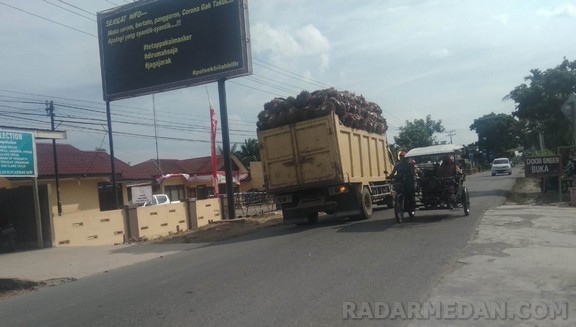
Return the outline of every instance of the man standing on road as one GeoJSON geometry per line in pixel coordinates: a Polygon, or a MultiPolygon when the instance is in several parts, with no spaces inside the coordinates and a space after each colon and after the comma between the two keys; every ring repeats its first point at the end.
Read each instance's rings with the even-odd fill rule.
{"type": "Polygon", "coordinates": [[[400,161],[395,165],[391,174],[391,177],[395,179],[396,183],[400,183],[401,189],[405,196],[408,201],[407,207],[413,210],[415,206],[415,166],[411,164],[406,156],[406,152],[402,151],[399,155],[400,161]]]}

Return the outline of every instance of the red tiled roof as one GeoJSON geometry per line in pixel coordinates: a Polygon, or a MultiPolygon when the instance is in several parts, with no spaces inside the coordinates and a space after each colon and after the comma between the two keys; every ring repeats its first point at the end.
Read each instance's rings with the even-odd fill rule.
{"type": "MultiPolygon", "coordinates": [[[[206,156],[208,157],[203,157],[190,159],[186,159],[181,161],[181,166],[187,171],[191,173],[201,174],[204,173],[208,173],[212,172],[212,165],[211,156],[206,156]]],[[[219,155],[217,157],[217,170],[224,170],[224,161],[223,156],[219,155]]],[[[234,168],[234,166],[232,170],[237,170],[234,168]]]]}
{"type": "MultiPolygon", "coordinates": [[[[197,158],[180,160],[172,159],[159,159],[159,168],[155,160],[149,160],[132,166],[126,175],[150,176],[159,176],[163,174],[176,174],[180,173],[191,174],[199,174],[212,173],[211,156],[201,157],[197,158]]],[[[218,170],[224,170],[223,156],[219,155],[217,156],[218,166],[218,170]]],[[[232,160],[232,170],[239,170],[236,165],[232,160]]]]}
{"type": "MultiPolygon", "coordinates": [[[[159,159],[159,165],[161,169],[160,171],[155,160],[150,160],[131,166],[119,159],[115,159],[115,169],[119,180],[141,180],[152,179],[159,176],[167,174],[177,174],[181,173],[193,175],[196,174],[212,173],[211,156],[197,158],[181,160],[171,159],[159,159]]],[[[60,177],[107,175],[111,175],[110,155],[104,151],[85,151],[78,149],[71,145],[67,144],[56,143],[58,163],[58,172],[60,177]]],[[[37,143],[36,146],[39,177],[54,177],[54,165],[52,143],[37,143]]],[[[222,155],[217,155],[218,170],[224,170],[224,160],[222,155]]],[[[237,171],[240,169],[232,159],[232,170],[237,171]]]]}
{"type": "MultiPolygon", "coordinates": [[[[71,145],[56,143],[58,172],[61,177],[67,176],[102,175],[111,174],[111,164],[110,155],[104,151],[85,151],[78,149],[71,145]]],[[[52,143],[37,143],[36,145],[38,172],[39,177],[45,177],[54,176],[54,164],[52,143]]],[[[115,170],[118,175],[131,168],[128,164],[118,159],[115,159],[115,170]]]]}

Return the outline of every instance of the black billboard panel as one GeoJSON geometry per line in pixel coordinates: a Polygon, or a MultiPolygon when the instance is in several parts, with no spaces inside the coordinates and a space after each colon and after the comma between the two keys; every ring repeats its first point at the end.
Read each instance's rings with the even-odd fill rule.
{"type": "Polygon", "coordinates": [[[143,0],[106,11],[97,14],[104,99],[108,101],[212,82],[225,78],[237,77],[251,74],[252,69],[251,64],[247,15],[247,0],[143,0]]]}

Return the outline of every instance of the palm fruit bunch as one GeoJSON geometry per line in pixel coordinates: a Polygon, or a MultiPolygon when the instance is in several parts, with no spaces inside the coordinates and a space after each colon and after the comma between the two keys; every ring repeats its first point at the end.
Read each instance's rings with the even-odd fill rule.
{"type": "Polygon", "coordinates": [[[314,91],[314,92],[303,91],[295,97],[281,98],[275,98],[264,104],[264,110],[260,112],[258,116],[257,127],[259,131],[265,130],[293,123],[324,116],[335,112],[342,124],[351,128],[364,130],[371,133],[385,134],[387,127],[386,121],[382,114],[381,108],[375,103],[366,101],[362,95],[358,96],[348,91],[339,91],[333,88],[314,91]]]}

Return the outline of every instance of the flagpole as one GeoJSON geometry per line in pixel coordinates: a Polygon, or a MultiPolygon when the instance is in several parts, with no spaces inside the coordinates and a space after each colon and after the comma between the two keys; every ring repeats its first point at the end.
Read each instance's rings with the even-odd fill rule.
{"type": "Polygon", "coordinates": [[[209,103],[210,119],[210,127],[211,135],[210,139],[211,149],[211,159],[212,179],[214,191],[215,198],[219,198],[219,187],[218,174],[217,170],[218,168],[217,161],[216,144],[217,124],[217,120],[215,114],[215,112],[209,93],[207,85],[205,89],[206,91],[209,103]]]}
{"type": "Polygon", "coordinates": [[[210,114],[211,132],[211,153],[212,175],[213,182],[215,197],[218,198],[219,196],[219,185],[217,169],[218,169],[217,165],[216,146],[217,122],[214,109],[211,101],[209,97],[210,114]]]}

